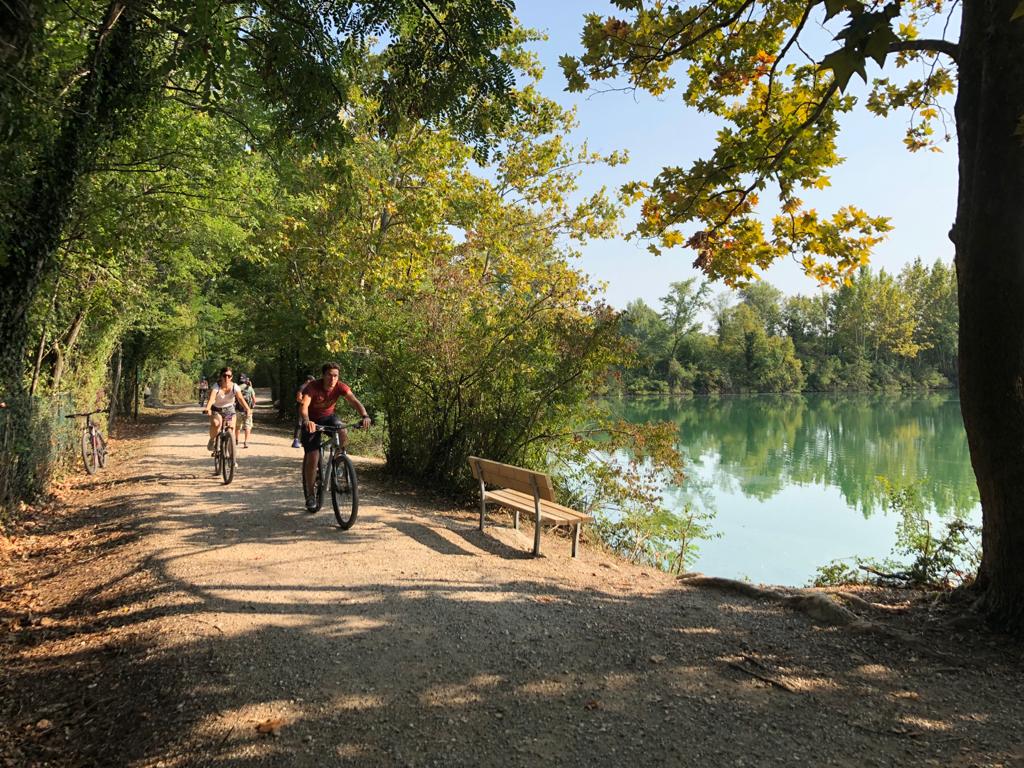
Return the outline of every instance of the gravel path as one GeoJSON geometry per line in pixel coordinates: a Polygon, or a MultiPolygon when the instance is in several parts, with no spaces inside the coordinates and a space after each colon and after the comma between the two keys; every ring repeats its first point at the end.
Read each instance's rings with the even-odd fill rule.
{"type": "Polygon", "coordinates": [[[8,737],[19,741],[10,765],[255,766],[568,766],[693,765],[979,766],[1024,765],[1021,646],[971,630],[929,625],[922,637],[948,660],[884,637],[816,626],[806,617],[768,603],[685,585],[666,575],[627,565],[585,544],[574,561],[566,538],[544,537],[545,558],[531,559],[532,530],[514,531],[501,519],[480,534],[472,511],[447,508],[385,479],[378,462],[357,459],[362,491],[359,520],[347,533],[336,528],[330,508],[312,516],[301,510],[299,456],[286,438],[257,430],[229,487],[214,478],[197,409],[173,408],[147,440],[121,446],[106,482],[79,477],[64,496],[80,513],[42,526],[33,544],[53,548],[87,523],[100,530],[59,569],[13,565],[5,584],[12,594],[41,589],[28,620],[18,618],[5,646],[8,737]]]}

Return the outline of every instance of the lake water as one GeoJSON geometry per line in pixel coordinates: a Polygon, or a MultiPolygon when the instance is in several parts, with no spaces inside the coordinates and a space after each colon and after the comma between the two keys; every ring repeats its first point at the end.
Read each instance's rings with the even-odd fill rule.
{"type": "Polygon", "coordinates": [[[613,413],[632,422],[671,421],[679,425],[680,443],[688,459],[686,486],[672,490],[672,497],[680,507],[687,502],[718,511],[711,525],[722,537],[701,543],[700,557],[692,569],[712,575],[785,585],[807,586],[819,565],[856,555],[882,558],[892,553],[898,516],[888,510],[878,476],[900,484],[920,483],[934,518],[941,520],[959,516],[980,524],[980,507],[956,393],[917,396],[738,396],[694,399],[652,398],[612,401],[613,413]]]}

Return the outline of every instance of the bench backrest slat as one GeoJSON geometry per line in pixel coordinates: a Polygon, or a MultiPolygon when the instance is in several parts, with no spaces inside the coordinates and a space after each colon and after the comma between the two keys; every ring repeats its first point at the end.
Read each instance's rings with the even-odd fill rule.
{"type": "Polygon", "coordinates": [[[534,495],[534,478],[536,478],[538,491],[541,499],[555,501],[554,490],[549,476],[545,474],[502,463],[470,456],[469,461],[473,477],[479,480],[482,471],[484,484],[507,488],[534,495]]]}

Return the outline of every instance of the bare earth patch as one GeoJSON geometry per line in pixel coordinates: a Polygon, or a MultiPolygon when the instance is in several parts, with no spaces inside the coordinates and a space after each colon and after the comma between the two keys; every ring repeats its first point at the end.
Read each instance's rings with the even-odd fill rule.
{"type": "Polygon", "coordinates": [[[360,517],[347,533],[336,528],[331,513],[305,514],[298,489],[299,453],[286,437],[257,430],[229,487],[214,479],[196,409],[172,408],[152,413],[144,427],[113,442],[109,467],[95,478],[77,475],[0,542],[0,763],[12,766],[336,766],[663,765],[1024,766],[1024,647],[958,619],[947,605],[919,595],[861,590],[845,607],[891,634],[822,625],[784,603],[693,584],[616,561],[586,543],[574,562],[565,539],[545,538],[543,559],[531,559],[532,532],[496,523],[480,534],[473,511],[448,508],[384,476],[378,461],[357,460],[362,487],[360,517]]]}

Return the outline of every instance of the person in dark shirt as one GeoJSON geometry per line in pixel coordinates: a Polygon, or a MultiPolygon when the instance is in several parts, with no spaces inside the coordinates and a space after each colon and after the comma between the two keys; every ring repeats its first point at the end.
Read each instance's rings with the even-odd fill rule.
{"type": "MultiPolygon", "coordinates": [[[[316,430],[317,425],[324,426],[341,426],[341,420],[334,414],[335,404],[343,397],[362,419],[362,428],[370,426],[370,419],[366,409],[356,397],[349,386],[340,380],[340,369],[337,363],[326,363],[322,368],[322,375],[320,379],[307,384],[303,390],[300,405],[300,415],[305,421],[305,427],[302,431],[302,444],[305,450],[303,470],[307,489],[313,489],[320,445],[320,438],[316,430]]],[[[316,510],[316,498],[311,494],[305,500],[307,510],[316,510]]],[[[347,445],[347,431],[341,430],[340,437],[342,445],[347,445]]]]}
{"type": "MultiPolygon", "coordinates": [[[[292,448],[301,448],[301,443],[299,439],[299,435],[300,431],[304,425],[304,421],[300,413],[297,418],[297,422],[293,434],[292,448]]],[[[295,400],[301,405],[303,395],[306,387],[312,382],[316,380],[316,377],[312,375],[307,375],[305,380],[301,386],[297,389],[295,400]]]]}

